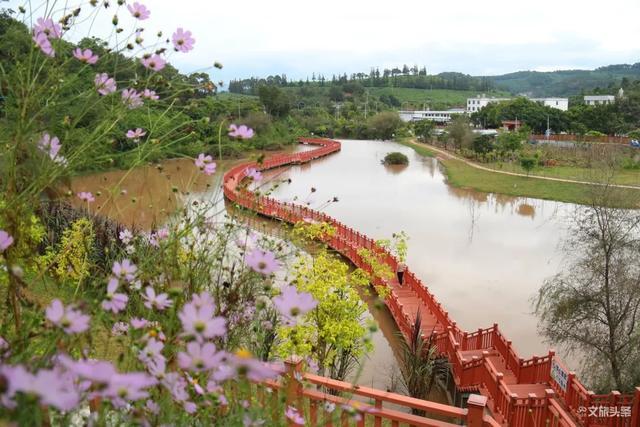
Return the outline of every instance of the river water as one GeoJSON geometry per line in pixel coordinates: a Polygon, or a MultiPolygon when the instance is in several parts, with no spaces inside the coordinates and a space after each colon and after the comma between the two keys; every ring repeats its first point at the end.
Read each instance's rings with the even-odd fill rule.
{"type": "MultiPolygon", "coordinates": [[[[393,232],[405,231],[410,237],[407,264],[429,287],[459,325],[470,331],[498,324],[523,358],[544,354],[549,350],[537,332],[537,319],[532,313],[532,299],[545,279],[559,272],[561,256],[559,246],[565,231],[563,216],[572,210],[572,204],[488,194],[449,186],[436,159],[422,157],[409,148],[392,142],[344,140],[341,152],[305,165],[290,167],[265,173],[267,181],[276,182],[291,179],[291,183],[279,185],[272,193],[277,199],[305,203],[314,208],[318,208],[375,239],[389,238],[393,232]],[[389,167],[381,164],[382,158],[390,151],[402,152],[410,158],[409,166],[389,167]],[[340,201],[329,203],[335,196],[340,201]]],[[[220,174],[208,178],[198,172],[190,160],[166,161],[161,168],[146,166],[127,172],[116,171],[79,178],[72,182],[72,191],[101,191],[93,209],[124,223],[144,229],[163,222],[167,214],[197,198],[220,199],[220,174]]],[[[397,361],[394,353],[398,347],[395,324],[387,311],[375,309],[369,297],[363,296],[380,328],[373,338],[375,350],[365,362],[357,383],[384,389],[395,389],[392,370],[397,361]]],[[[218,165],[221,173],[231,164],[218,165]]]]}

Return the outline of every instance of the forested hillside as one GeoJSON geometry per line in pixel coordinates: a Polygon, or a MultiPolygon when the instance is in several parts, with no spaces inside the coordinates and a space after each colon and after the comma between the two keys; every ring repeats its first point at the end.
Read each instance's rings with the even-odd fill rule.
{"type": "Polygon", "coordinates": [[[631,65],[627,64],[612,65],[598,68],[594,70],[566,70],[550,72],[523,71],[497,76],[486,77],[495,87],[517,94],[525,93],[534,96],[566,96],[579,95],[583,93],[593,93],[614,94],[621,86],[626,87],[631,80],[640,79],[640,62],[631,65]]]}

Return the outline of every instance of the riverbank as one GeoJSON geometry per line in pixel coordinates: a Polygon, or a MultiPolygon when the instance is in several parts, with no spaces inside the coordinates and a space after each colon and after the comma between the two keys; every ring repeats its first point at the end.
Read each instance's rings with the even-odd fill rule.
{"type": "MultiPolygon", "coordinates": [[[[593,192],[594,186],[599,184],[560,178],[531,175],[529,176],[517,173],[490,169],[458,157],[432,146],[409,139],[396,142],[414,149],[419,154],[430,157],[436,157],[444,167],[447,180],[451,185],[462,188],[470,188],[480,191],[522,197],[528,197],[572,203],[583,204],[589,204],[593,199],[593,192]]],[[[638,202],[640,198],[640,189],[621,186],[619,188],[625,197],[621,197],[617,207],[625,208],[639,208],[638,202]]]]}

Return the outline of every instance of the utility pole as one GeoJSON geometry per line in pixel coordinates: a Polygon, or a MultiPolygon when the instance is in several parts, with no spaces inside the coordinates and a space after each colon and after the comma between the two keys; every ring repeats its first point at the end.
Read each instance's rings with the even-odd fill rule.
{"type": "Polygon", "coordinates": [[[547,115],[547,128],[546,132],[547,140],[549,139],[550,135],[550,121],[548,113],[547,115]]]}

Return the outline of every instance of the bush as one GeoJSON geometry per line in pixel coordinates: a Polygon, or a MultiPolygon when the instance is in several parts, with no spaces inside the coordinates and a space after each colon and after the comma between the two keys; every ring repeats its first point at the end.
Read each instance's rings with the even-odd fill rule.
{"type": "Polygon", "coordinates": [[[407,165],[409,164],[409,160],[407,156],[402,153],[398,152],[391,152],[393,153],[388,153],[385,157],[383,163],[387,165],[407,165]]]}
{"type": "Polygon", "coordinates": [[[520,164],[523,169],[527,172],[527,176],[534,169],[537,163],[537,159],[534,157],[521,157],[520,160],[520,164]]]}
{"type": "Polygon", "coordinates": [[[487,135],[481,135],[476,137],[473,141],[473,145],[472,147],[475,152],[481,154],[485,154],[493,151],[494,147],[493,142],[493,138],[487,135]]]}

